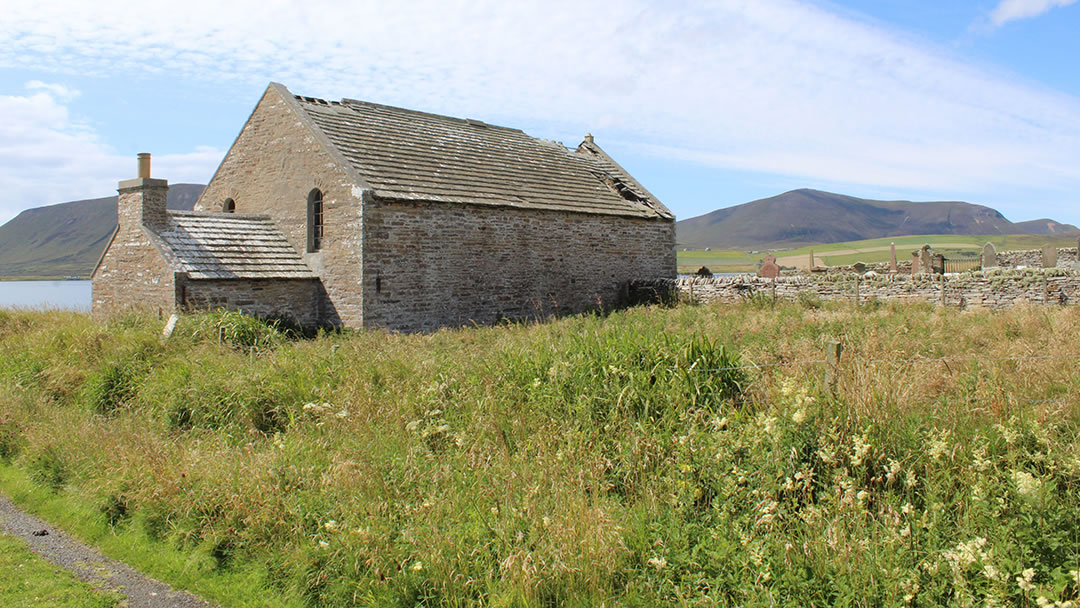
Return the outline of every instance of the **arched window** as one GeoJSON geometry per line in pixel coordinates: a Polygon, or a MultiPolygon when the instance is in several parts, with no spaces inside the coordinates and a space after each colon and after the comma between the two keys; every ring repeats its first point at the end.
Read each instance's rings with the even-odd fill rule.
{"type": "Polygon", "coordinates": [[[320,250],[322,246],[323,234],[323,193],[317,188],[311,191],[308,196],[307,208],[308,226],[308,252],[316,252],[320,250]]]}
{"type": "Polygon", "coordinates": [[[222,206],[222,211],[225,213],[235,213],[236,205],[234,199],[230,198],[226,198],[222,206]]]}

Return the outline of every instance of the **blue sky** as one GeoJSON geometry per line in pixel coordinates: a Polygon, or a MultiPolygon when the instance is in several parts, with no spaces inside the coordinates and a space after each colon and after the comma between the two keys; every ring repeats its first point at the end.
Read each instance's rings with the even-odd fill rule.
{"type": "Polygon", "coordinates": [[[116,181],[134,176],[136,152],[153,152],[155,176],[178,182],[207,182],[269,81],[282,82],[295,93],[332,99],[349,97],[519,127],[532,135],[576,145],[587,132],[681,218],[807,186],[873,199],[964,200],[993,206],[1015,221],[1047,217],[1080,225],[1080,35],[1080,4],[1075,0],[719,0],[714,2],[445,0],[425,2],[232,1],[63,3],[46,1],[6,7],[0,21],[0,223],[29,207],[115,193],[116,181]]]}

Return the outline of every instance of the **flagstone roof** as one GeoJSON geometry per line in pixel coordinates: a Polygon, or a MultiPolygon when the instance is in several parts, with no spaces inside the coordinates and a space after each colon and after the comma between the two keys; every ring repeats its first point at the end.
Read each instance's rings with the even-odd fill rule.
{"type": "Polygon", "coordinates": [[[558,143],[532,137],[519,130],[491,125],[477,120],[455,118],[354,100],[330,101],[294,95],[303,113],[374,192],[378,199],[483,204],[650,218],[674,219],[670,211],[599,148],[590,136],[573,151],[558,143]]]}
{"type": "Polygon", "coordinates": [[[166,250],[166,255],[178,271],[186,272],[191,279],[308,279],[316,277],[269,217],[265,215],[172,211],[168,211],[168,227],[157,234],[166,250]]]}

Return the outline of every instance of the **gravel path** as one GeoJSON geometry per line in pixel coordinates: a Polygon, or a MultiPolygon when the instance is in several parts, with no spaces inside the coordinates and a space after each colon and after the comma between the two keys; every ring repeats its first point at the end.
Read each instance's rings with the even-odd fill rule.
{"type": "Polygon", "coordinates": [[[126,595],[128,599],[120,605],[129,608],[211,608],[212,605],[188,593],[175,591],[165,584],[150,578],[117,561],[104,557],[94,549],[76,540],[60,530],[18,508],[6,497],[0,494],[0,532],[22,538],[29,546],[31,550],[47,560],[72,572],[80,579],[126,595]],[[39,535],[43,531],[47,531],[46,535],[39,535]]]}

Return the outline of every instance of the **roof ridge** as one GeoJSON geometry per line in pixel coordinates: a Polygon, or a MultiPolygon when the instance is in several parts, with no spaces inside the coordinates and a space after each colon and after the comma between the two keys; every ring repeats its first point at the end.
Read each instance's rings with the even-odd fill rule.
{"type": "Polygon", "coordinates": [[[330,107],[342,107],[352,109],[352,106],[364,106],[376,109],[393,111],[462,123],[474,126],[492,128],[514,132],[525,133],[521,129],[492,124],[478,119],[468,118],[461,118],[447,115],[383,104],[350,98],[343,98],[338,102],[322,100],[305,96],[295,95],[296,99],[302,103],[313,103],[330,107]]]}

